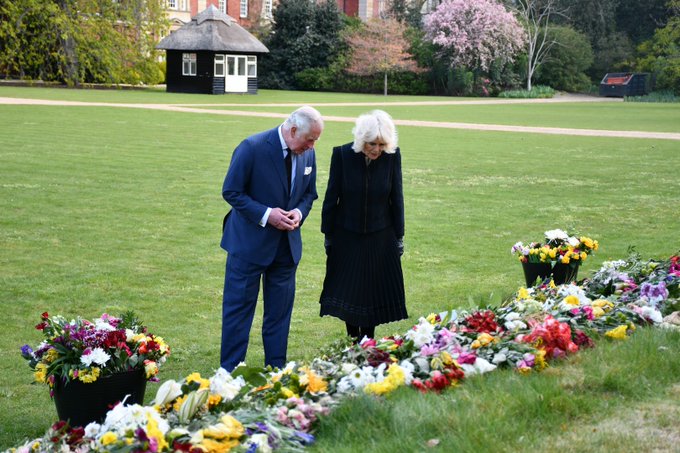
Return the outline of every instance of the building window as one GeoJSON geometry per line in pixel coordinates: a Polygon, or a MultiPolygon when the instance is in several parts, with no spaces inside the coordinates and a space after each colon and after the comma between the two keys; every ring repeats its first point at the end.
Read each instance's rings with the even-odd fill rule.
{"type": "Polygon", "coordinates": [[[182,56],[183,63],[182,68],[182,76],[195,76],[197,72],[197,68],[196,55],[195,53],[183,53],[182,56]]]}
{"type": "Polygon", "coordinates": [[[272,0],[265,0],[264,3],[264,17],[268,19],[273,19],[272,10],[273,7],[272,0]]]}
{"type": "Polygon", "coordinates": [[[225,75],[225,56],[223,55],[215,55],[214,68],[214,76],[217,77],[224,77],[225,75]]]}
{"type": "Polygon", "coordinates": [[[176,10],[177,8],[177,0],[167,0],[167,8],[169,9],[176,10]]]}
{"type": "Polygon", "coordinates": [[[248,0],[240,0],[240,17],[242,17],[244,18],[248,16],[248,0]]]}
{"type": "Polygon", "coordinates": [[[187,1],[185,0],[179,0],[179,10],[182,11],[187,11],[187,1]]]}
{"type": "Polygon", "coordinates": [[[227,13],[227,1],[225,0],[219,0],[218,5],[218,7],[219,11],[225,14],[227,13]]]}
{"type": "Polygon", "coordinates": [[[247,75],[250,77],[256,77],[257,75],[257,57],[255,56],[248,56],[247,59],[247,75]]]}
{"type": "Polygon", "coordinates": [[[227,74],[231,76],[237,75],[236,74],[236,58],[233,56],[228,56],[227,59],[227,74]]]}

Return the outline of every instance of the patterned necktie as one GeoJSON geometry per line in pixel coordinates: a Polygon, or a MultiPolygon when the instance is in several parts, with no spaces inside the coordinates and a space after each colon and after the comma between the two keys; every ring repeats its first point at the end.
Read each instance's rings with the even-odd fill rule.
{"type": "Polygon", "coordinates": [[[290,192],[291,185],[292,165],[292,152],[289,148],[286,156],[284,160],[286,169],[287,176],[288,188],[289,194],[290,192]]]}

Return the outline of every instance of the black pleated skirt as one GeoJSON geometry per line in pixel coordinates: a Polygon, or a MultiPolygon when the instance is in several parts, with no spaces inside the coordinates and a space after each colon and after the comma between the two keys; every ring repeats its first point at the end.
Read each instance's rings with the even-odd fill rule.
{"type": "Polygon", "coordinates": [[[340,229],[336,230],[333,237],[333,243],[326,265],[326,274],[320,299],[321,316],[327,315],[336,317],[354,326],[374,326],[407,318],[403,277],[396,237],[393,228],[389,227],[378,232],[367,234],[360,234],[340,229]]]}

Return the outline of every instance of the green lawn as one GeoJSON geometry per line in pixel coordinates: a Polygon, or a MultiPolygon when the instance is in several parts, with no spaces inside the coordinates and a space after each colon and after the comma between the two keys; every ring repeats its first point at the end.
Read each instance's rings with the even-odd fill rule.
{"type": "MultiPolygon", "coordinates": [[[[195,370],[208,377],[218,365],[222,290],[225,254],[219,247],[221,220],[228,208],[219,194],[233,148],[247,135],[277,125],[273,119],[99,107],[18,106],[0,105],[0,321],[0,450],[42,433],[57,416],[45,388],[30,384],[32,375],[18,352],[21,345],[41,340],[34,327],[43,311],[90,318],[133,308],[153,332],[164,337],[173,350],[160,378],[180,378],[195,370]]],[[[574,228],[600,241],[600,251],[583,265],[581,276],[598,267],[601,261],[623,257],[631,244],[645,257],[665,257],[679,250],[680,160],[678,141],[563,136],[400,127],[406,206],[406,251],[403,262],[410,319],[377,328],[380,335],[406,331],[423,314],[487,301],[490,294],[509,296],[523,281],[521,268],[509,251],[514,242],[538,239],[547,228],[574,228]]],[[[616,124],[639,124],[638,130],[679,131],[680,106],[618,103],[583,104],[468,106],[418,106],[383,108],[399,119],[478,122],[614,129],[616,124]]],[[[318,317],[318,299],[324,271],[319,199],[303,228],[305,253],[298,272],[297,296],[291,329],[289,360],[307,360],[345,331],[340,320],[318,317]]],[[[263,91],[257,96],[176,95],[155,91],[74,90],[0,87],[0,97],[44,98],[119,103],[266,103],[385,102],[382,96],[263,91]]],[[[475,392],[487,387],[486,381],[464,385],[442,398],[401,391],[386,407],[410,408],[411,420],[432,420],[421,425],[388,413],[380,419],[391,425],[373,428],[369,416],[346,432],[369,452],[390,444],[398,424],[409,423],[407,449],[390,451],[415,451],[434,436],[428,429],[451,404],[476,403],[475,392]]],[[[585,430],[610,399],[614,408],[634,410],[663,398],[668,386],[680,383],[677,372],[664,380],[664,388],[621,399],[615,390],[597,388],[569,410],[569,428],[585,430]]],[[[351,123],[329,121],[317,148],[319,194],[324,197],[331,147],[351,140],[351,123]]],[[[605,345],[567,365],[582,373],[597,373],[599,361],[621,355],[615,346],[605,345]]],[[[358,420],[384,408],[369,400],[338,412],[336,420],[358,420]]],[[[480,398],[481,412],[469,414],[477,434],[498,429],[500,440],[512,435],[484,421],[484,411],[494,395],[480,398]]],[[[511,395],[527,382],[506,372],[489,381],[511,395]]],[[[258,316],[252,332],[248,361],[259,365],[263,359],[258,316]]],[[[527,450],[538,450],[544,437],[524,422],[516,436],[527,439],[527,450]]],[[[451,434],[439,450],[474,451],[475,444],[451,434]]],[[[324,423],[317,450],[331,452],[338,433],[324,423]]],[[[319,107],[324,115],[353,116],[372,107],[319,107]]],[[[680,348],[678,335],[650,335],[649,341],[680,348]]],[[[498,415],[509,424],[522,413],[516,407],[498,415]]],[[[547,382],[559,387],[561,381],[548,373],[529,382],[547,382]]],[[[547,426],[567,436],[553,412],[547,426]]],[[[635,335],[627,345],[633,361],[638,353],[635,335]]],[[[649,375],[634,378],[655,380],[656,368],[650,366],[649,375]]],[[[388,100],[442,100],[400,96],[388,100]]],[[[146,399],[152,398],[157,387],[149,385],[146,399]]],[[[285,113],[292,108],[258,108],[285,113]]]]}

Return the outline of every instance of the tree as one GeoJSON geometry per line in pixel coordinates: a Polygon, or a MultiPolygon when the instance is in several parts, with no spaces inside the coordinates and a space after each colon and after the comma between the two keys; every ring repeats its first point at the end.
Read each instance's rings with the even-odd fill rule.
{"type": "Polygon", "coordinates": [[[527,34],[527,83],[526,87],[530,92],[532,85],[532,80],[536,71],[549,55],[551,48],[557,43],[550,36],[551,19],[555,16],[564,16],[565,10],[560,8],[558,0],[517,0],[512,2],[514,9],[521,19],[527,34]]]}
{"type": "Polygon", "coordinates": [[[589,40],[585,35],[568,26],[555,26],[550,29],[550,39],[557,43],[552,49],[549,57],[543,63],[541,67],[537,72],[537,83],[548,85],[552,88],[572,92],[582,91],[590,86],[590,80],[584,73],[591,65],[593,61],[593,54],[589,40]]]}
{"type": "Polygon", "coordinates": [[[333,0],[328,0],[315,3],[308,0],[282,0],[273,10],[273,25],[269,37],[264,42],[271,52],[264,56],[261,63],[260,80],[263,87],[286,89],[296,89],[295,74],[309,68],[327,67],[344,47],[340,35],[343,25],[337,3],[333,0]]]}
{"type": "Polygon", "coordinates": [[[514,16],[501,5],[492,0],[445,0],[425,20],[425,30],[427,38],[439,48],[438,55],[448,61],[451,68],[462,66],[476,70],[487,71],[494,62],[502,65],[512,62],[525,43],[526,34],[514,16]]]}
{"type": "Polygon", "coordinates": [[[426,70],[419,67],[408,50],[409,44],[404,35],[406,27],[395,19],[374,19],[368,21],[365,25],[348,35],[347,40],[352,56],[346,72],[357,75],[369,75],[380,74],[384,75],[383,84],[383,93],[387,96],[388,82],[388,74],[399,71],[422,72],[426,70]]]}
{"type": "Polygon", "coordinates": [[[163,78],[156,60],[158,53],[155,49],[156,38],[168,28],[162,0],[16,0],[12,2],[2,2],[0,9],[1,26],[0,31],[0,67],[6,76],[64,82],[70,85],[95,82],[118,83],[159,83],[163,78]]]}
{"type": "Polygon", "coordinates": [[[680,0],[671,0],[668,4],[671,14],[666,26],[656,30],[652,38],[642,43],[638,49],[640,56],[637,62],[637,70],[648,71],[654,74],[656,81],[656,89],[673,91],[675,95],[680,96],[680,0]]]}

